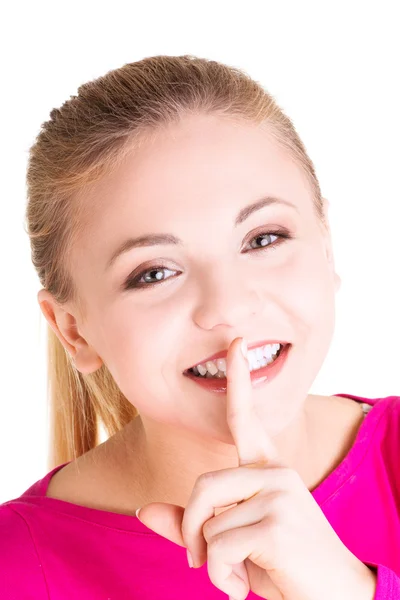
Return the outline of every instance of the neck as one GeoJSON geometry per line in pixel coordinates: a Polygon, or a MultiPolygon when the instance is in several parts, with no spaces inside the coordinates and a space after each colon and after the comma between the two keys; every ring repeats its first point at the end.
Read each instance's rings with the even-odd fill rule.
{"type": "MultiPolygon", "coordinates": [[[[152,420],[138,415],[124,430],[124,446],[126,451],[127,471],[133,474],[132,479],[136,494],[139,484],[141,500],[144,504],[152,502],[166,502],[186,507],[197,478],[204,473],[238,466],[238,459],[235,446],[231,443],[225,443],[213,438],[207,440],[196,432],[152,420]]],[[[282,461],[288,467],[297,471],[308,489],[312,489],[318,481],[319,468],[317,462],[319,454],[315,450],[316,430],[314,409],[317,397],[309,395],[299,411],[292,420],[273,440],[282,461]]]]}

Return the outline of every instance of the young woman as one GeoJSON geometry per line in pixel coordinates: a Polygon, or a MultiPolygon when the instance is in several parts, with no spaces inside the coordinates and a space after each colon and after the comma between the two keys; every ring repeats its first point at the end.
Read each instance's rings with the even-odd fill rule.
{"type": "Polygon", "coordinates": [[[48,325],[52,430],[50,471],[19,497],[0,505],[0,598],[115,600],[254,598],[273,600],[378,600],[400,598],[400,477],[397,465],[400,447],[400,396],[370,399],[348,394],[319,396],[308,393],[328,353],[335,326],[335,296],[341,281],[335,270],[327,210],[312,163],[292,123],[266,91],[242,71],[219,63],[189,56],[156,56],[126,65],[84,85],[59,109],[54,109],[30,151],[27,179],[28,188],[27,225],[34,263],[42,286],[37,298],[48,325]],[[101,421],[110,437],[100,445],[97,431],[101,421]]]}

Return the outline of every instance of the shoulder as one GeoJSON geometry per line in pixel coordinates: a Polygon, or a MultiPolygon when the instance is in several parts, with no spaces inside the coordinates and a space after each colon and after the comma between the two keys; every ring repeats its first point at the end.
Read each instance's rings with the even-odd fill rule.
{"type": "Polygon", "coordinates": [[[337,396],[332,397],[338,406],[345,409],[340,411],[345,415],[357,414],[357,412],[362,411],[365,417],[368,416],[368,420],[366,420],[369,436],[376,436],[385,438],[386,441],[392,443],[400,443],[400,396],[394,395],[390,396],[373,398],[351,395],[337,396]]]}
{"type": "Polygon", "coordinates": [[[372,408],[366,416],[365,421],[362,438],[366,442],[367,454],[369,463],[379,474],[381,485],[384,477],[387,483],[386,488],[400,495],[400,472],[398,468],[400,452],[400,396],[388,396],[386,397],[369,399],[369,398],[362,399],[368,404],[372,404],[372,408]]]}
{"type": "Polygon", "coordinates": [[[54,475],[50,480],[45,493],[46,496],[83,507],[117,513],[133,514],[136,507],[142,506],[144,502],[141,492],[141,486],[135,471],[131,464],[125,463],[122,455],[114,455],[110,448],[106,447],[103,443],[65,466],[54,475]],[[130,477],[126,476],[128,471],[130,477]]]}
{"type": "Polygon", "coordinates": [[[0,546],[0,557],[8,553],[8,549],[10,549],[10,545],[8,547],[4,542],[8,542],[9,544],[13,541],[15,546],[17,542],[31,542],[27,544],[33,546],[33,542],[30,535],[28,524],[25,519],[20,513],[16,507],[18,506],[18,499],[16,500],[12,500],[0,505],[0,530],[2,543],[0,546]]]}
{"type": "Polygon", "coordinates": [[[0,598],[7,598],[7,600],[19,600],[24,597],[39,597],[44,599],[48,597],[40,559],[30,532],[29,523],[18,509],[18,500],[13,500],[0,505],[0,598]]]}
{"type": "Polygon", "coordinates": [[[380,440],[382,449],[388,456],[393,456],[396,462],[396,467],[397,469],[400,446],[400,396],[389,396],[387,397],[378,399],[374,406],[375,410],[377,410],[377,420],[376,425],[378,436],[380,440]]]}
{"type": "Polygon", "coordinates": [[[110,485],[104,485],[108,480],[106,469],[101,459],[95,457],[100,449],[97,447],[67,464],[52,476],[45,491],[45,496],[74,504],[97,508],[95,504],[97,499],[101,497],[103,488],[108,489],[110,485]]]}
{"type": "Polygon", "coordinates": [[[395,425],[398,432],[400,429],[400,396],[389,396],[384,398],[378,399],[378,402],[386,402],[388,407],[389,414],[395,415],[395,425]]]}

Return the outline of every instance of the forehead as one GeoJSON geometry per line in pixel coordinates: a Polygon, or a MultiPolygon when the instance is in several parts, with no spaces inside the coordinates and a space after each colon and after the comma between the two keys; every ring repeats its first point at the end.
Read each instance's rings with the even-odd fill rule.
{"type": "Polygon", "coordinates": [[[125,158],[124,162],[110,175],[95,184],[86,198],[87,202],[94,203],[97,211],[91,210],[91,222],[95,226],[96,214],[98,219],[108,219],[127,210],[131,214],[153,217],[152,206],[160,216],[176,211],[176,217],[199,208],[225,208],[228,204],[235,212],[239,205],[248,203],[268,194],[287,199],[307,209],[311,193],[307,179],[301,167],[291,156],[288,150],[282,148],[267,129],[260,126],[211,115],[187,117],[177,124],[168,125],[153,133],[125,158]]]}

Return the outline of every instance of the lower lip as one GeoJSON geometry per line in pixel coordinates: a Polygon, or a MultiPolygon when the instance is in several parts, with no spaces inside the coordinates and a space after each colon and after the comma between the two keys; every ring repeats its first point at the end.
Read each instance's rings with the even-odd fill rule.
{"type": "MultiPolygon", "coordinates": [[[[273,363],[254,371],[250,372],[252,387],[257,387],[265,383],[268,383],[278,375],[285,363],[291,347],[291,344],[287,344],[280,353],[277,359],[273,363]]],[[[227,389],[227,379],[207,378],[201,378],[189,373],[184,373],[185,376],[200,386],[209,391],[217,393],[226,393],[227,389]]]]}

